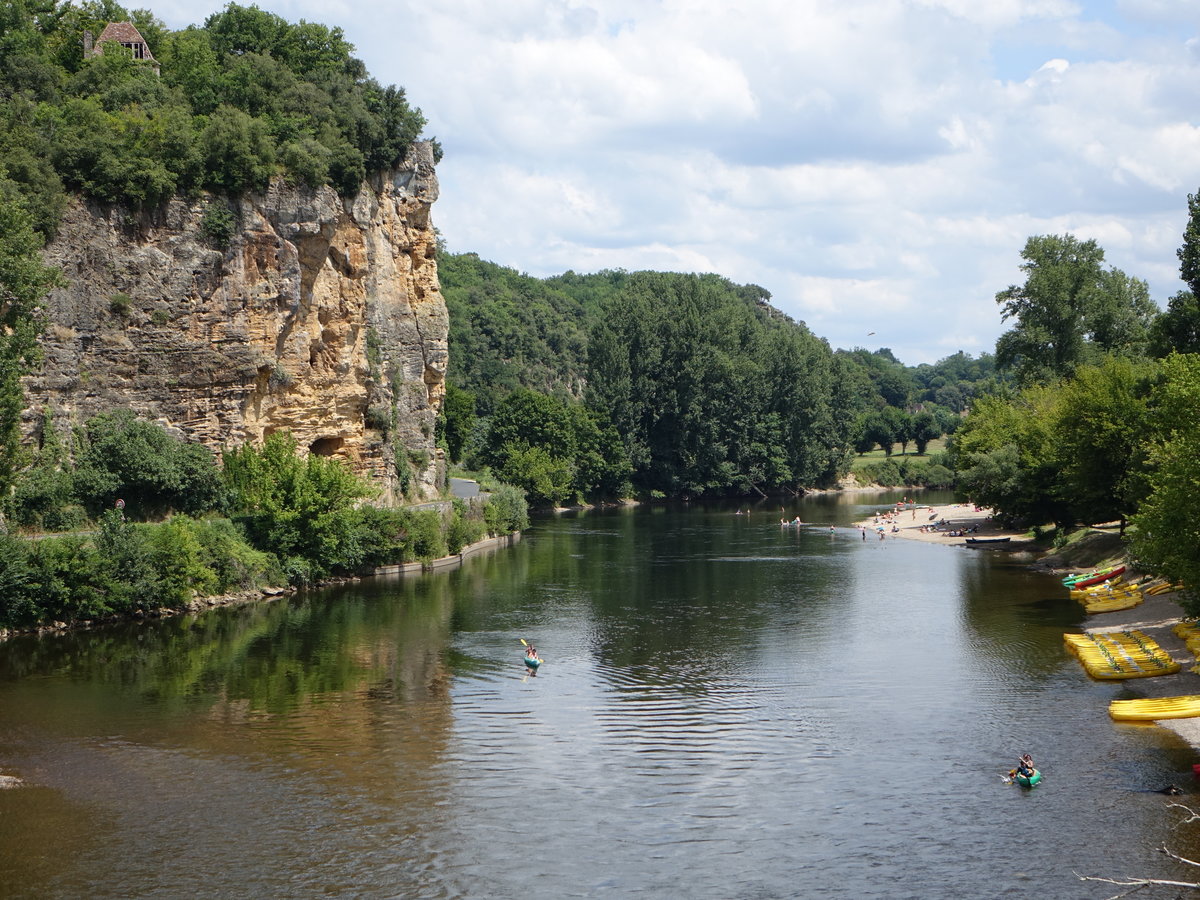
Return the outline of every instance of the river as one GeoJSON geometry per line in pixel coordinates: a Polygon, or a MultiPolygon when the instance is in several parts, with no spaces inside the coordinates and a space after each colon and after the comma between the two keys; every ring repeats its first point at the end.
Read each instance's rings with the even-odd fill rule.
{"type": "Polygon", "coordinates": [[[383,579],[177,619],[10,641],[0,647],[0,774],[19,777],[22,786],[0,792],[0,898],[317,897],[415,898],[628,897],[749,898],[1102,898],[1117,889],[1079,881],[1075,874],[1192,877],[1154,851],[1162,843],[1195,858],[1200,838],[1154,789],[1175,781],[1192,796],[1194,751],[1162,728],[1112,724],[1105,709],[1122,685],[1089,681],[1061,641],[1084,617],[1058,582],[1001,553],[861,536],[849,524],[895,497],[830,494],[787,507],[819,527],[780,529],[778,506],[733,516],[733,507],[649,507],[538,519],[522,543],[440,575],[383,579]],[[1027,750],[1047,774],[1034,791],[1004,784],[1000,776],[1027,750]],[[546,663],[534,678],[521,665],[522,638],[536,643],[546,663]]]}

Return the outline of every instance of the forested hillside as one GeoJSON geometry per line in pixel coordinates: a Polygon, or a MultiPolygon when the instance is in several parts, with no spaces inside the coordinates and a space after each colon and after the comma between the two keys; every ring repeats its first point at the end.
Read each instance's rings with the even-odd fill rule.
{"type": "Polygon", "coordinates": [[[831,481],[845,466],[849,435],[846,430],[844,378],[834,377],[841,367],[825,343],[769,306],[766,292],[713,276],[616,271],[538,279],[466,255],[441,254],[439,271],[451,318],[446,437],[453,458],[492,467],[504,478],[525,486],[537,501],[553,502],[627,494],[678,496],[749,493],[801,488],[831,481]]]}
{"type": "MultiPolygon", "coordinates": [[[[584,276],[573,272],[540,280],[467,254],[441,253],[438,270],[450,313],[450,362],[444,431],[450,455],[474,465],[498,465],[509,479],[521,476],[496,445],[501,433],[492,420],[515,390],[530,404],[529,391],[560,412],[585,409],[598,428],[614,427],[623,453],[611,463],[628,471],[627,491],[662,495],[747,494],[821,486],[844,474],[852,449],[914,444],[923,452],[929,441],[953,431],[974,396],[996,383],[993,359],[957,353],[933,365],[906,367],[887,349],[837,351],[771,306],[769,293],[756,285],[738,285],[720,277],[610,270],[584,276]]],[[[596,486],[569,474],[582,466],[568,459],[571,440],[561,436],[547,444],[548,459],[536,469],[558,473],[538,488],[532,478],[522,482],[541,501],[596,496],[596,486]]]]}

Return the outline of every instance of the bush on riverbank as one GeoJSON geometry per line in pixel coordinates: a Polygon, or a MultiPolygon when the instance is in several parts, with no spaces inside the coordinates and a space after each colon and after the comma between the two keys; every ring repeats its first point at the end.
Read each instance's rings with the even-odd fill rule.
{"type": "MultiPolygon", "coordinates": [[[[521,531],[529,525],[524,493],[509,485],[474,503],[456,500],[445,509],[383,509],[359,503],[372,493],[369,485],[352,474],[341,462],[313,455],[299,457],[294,440],[284,431],[270,436],[262,447],[243,446],[225,454],[222,466],[161,432],[158,426],[121,420],[116,429],[116,450],[100,465],[92,453],[85,479],[62,455],[45,461],[26,484],[50,485],[55,489],[26,492],[39,498],[38,522],[53,521],[57,509],[81,506],[74,484],[86,484],[92,496],[137,497],[139,502],[101,512],[96,532],[29,539],[0,533],[0,628],[24,628],[52,622],[70,622],[183,608],[197,598],[282,584],[311,585],[328,578],[369,574],[378,566],[434,559],[452,554],[483,537],[521,531]],[[151,523],[133,521],[133,504],[141,511],[173,508],[179,479],[168,476],[172,460],[187,462],[177,469],[209,486],[207,509],[151,523]]],[[[99,423],[111,433],[112,418],[99,423]]],[[[12,519],[27,522],[15,509],[12,519]]]]}

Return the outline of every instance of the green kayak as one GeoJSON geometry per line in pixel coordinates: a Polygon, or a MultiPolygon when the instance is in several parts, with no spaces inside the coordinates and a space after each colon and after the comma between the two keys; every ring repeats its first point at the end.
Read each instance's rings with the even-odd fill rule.
{"type": "Polygon", "coordinates": [[[1026,775],[1018,773],[1013,776],[1013,780],[1018,784],[1022,786],[1031,788],[1037,785],[1042,779],[1042,775],[1039,770],[1034,769],[1031,775],[1026,775]]]}

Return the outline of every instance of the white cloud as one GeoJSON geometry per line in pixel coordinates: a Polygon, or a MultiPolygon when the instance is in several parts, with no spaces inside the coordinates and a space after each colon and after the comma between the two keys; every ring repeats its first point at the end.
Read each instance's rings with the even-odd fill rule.
{"type": "MultiPolygon", "coordinates": [[[[452,250],[469,250],[532,275],[615,267],[710,271],[768,288],[776,304],[837,346],[890,346],[905,362],[928,362],[958,350],[990,351],[1003,329],[993,295],[1021,277],[1019,252],[1030,234],[1071,232],[1100,241],[1111,264],[1147,280],[1160,303],[1178,290],[1176,251],[1186,218],[1186,194],[1200,186],[1200,101],[1199,4],[1189,0],[1120,0],[1116,6],[1066,0],[755,0],[736,6],[715,0],[507,0],[287,2],[267,0],[259,5],[285,17],[340,25],[378,80],[403,85],[446,149],[434,218],[452,250]]],[[[169,4],[156,10],[174,28],[198,21],[224,4],[169,4]]]]}

